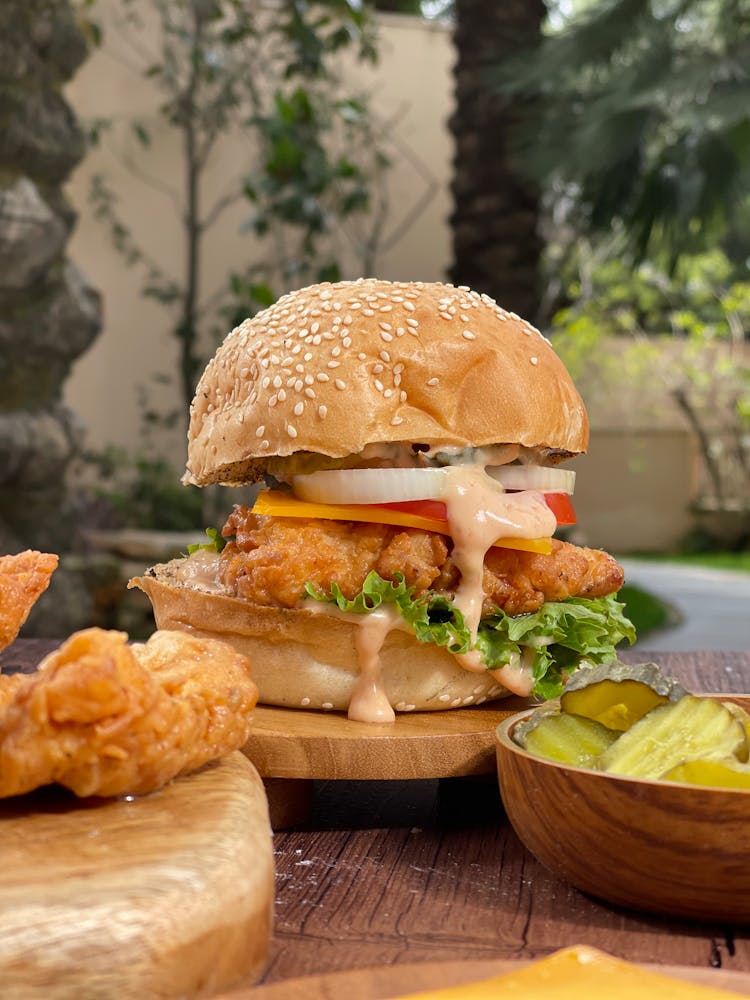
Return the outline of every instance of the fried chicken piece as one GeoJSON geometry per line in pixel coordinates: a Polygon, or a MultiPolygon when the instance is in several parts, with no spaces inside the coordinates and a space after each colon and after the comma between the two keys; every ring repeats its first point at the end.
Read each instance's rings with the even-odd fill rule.
{"type": "Polygon", "coordinates": [[[4,649],[14,641],[38,598],[47,589],[52,574],[58,566],[58,555],[29,550],[17,554],[0,556],[0,650],[4,649]]]}
{"type": "Polygon", "coordinates": [[[0,692],[7,687],[12,696],[0,706],[0,797],[20,794],[50,783],[62,784],[80,797],[149,793],[175,777],[195,770],[205,763],[246,743],[258,692],[250,676],[248,660],[223,642],[195,637],[183,632],[158,631],[144,644],[128,645],[125,633],[92,628],[76,633],[44,660],[35,674],[0,677],[0,692]]]}
{"type": "MultiPolygon", "coordinates": [[[[374,570],[383,578],[392,580],[400,572],[417,597],[430,589],[453,597],[460,582],[460,574],[450,555],[451,539],[433,532],[382,525],[312,519],[307,520],[253,515],[246,507],[236,507],[223,530],[224,536],[236,536],[220,554],[220,581],[240,597],[260,605],[294,607],[303,596],[306,581],[327,593],[334,581],[349,600],[359,592],[369,571],[374,570]]],[[[537,610],[547,600],[562,600],[570,596],[597,597],[616,592],[623,583],[624,572],[614,558],[600,550],[581,547],[553,539],[550,555],[493,547],[486,555],[483,583],[485,592],[484,615],[499,607],[512,616],[537,610]]]]}
{"type": "Polygon", "coordinates": [[[334,580],[348,598],[353,598],[359,591],[365,578],[373,569],[393,529],[385,525],[328,521],[318,519],[302,520],[251,515],[247,508],[237,507],[224,526],[223,534],[235,534],[235,541],[227,544],[221,554],[219,571],[221,582],[240,597],[257,604],[293,608],[304,595],[304,585],[308,581],[327,590],[334,580]]]}

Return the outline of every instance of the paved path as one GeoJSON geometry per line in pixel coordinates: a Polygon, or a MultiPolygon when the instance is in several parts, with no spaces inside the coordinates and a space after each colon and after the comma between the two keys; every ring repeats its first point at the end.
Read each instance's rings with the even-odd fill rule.
{"type": "Polygon", "coordinates": [[[643,649],[683,651],[688,650],[750,650],[750,573],[627,559],[622,559],[627,583],[636,585],[672,605],[683,619],[676,627],[649,633],[641,642],[643,649]]]}

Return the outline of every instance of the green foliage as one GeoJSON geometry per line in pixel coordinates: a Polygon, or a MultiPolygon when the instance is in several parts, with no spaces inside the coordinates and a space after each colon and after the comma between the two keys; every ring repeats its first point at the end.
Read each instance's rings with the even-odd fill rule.
{"type": "Polygon", "coordinates": [[[100,506],[105,508],[104,517],[116,527],[129,527],[153,530],[176,531],[199,531],[203,522],[203,497],[199,488],[182,486],[173,466],[163,458],[145,453],[132,454],[123,449],[111,446],[99,454],[88,456],[88,465],[96,472],[97,482],[92,491],[100,506]]]}
{"type": "Polygon", "coordinates": [[[680,259],[673,273],[646,262],[634,268],[627,258],[607,256],[600,260],[579,252],[579,266],[567,285],[572,304],[559,311],[552,321],[554,345],[580,384],[606,384],[612,393],[626,386],[635,397],[639,386],[659,386],[681,412],[699,443],[704,475],[700,503],[747,505],[750,492],[750,354],[745,343],[750,324],[750,284],[720,250],[680,259]]]}
{"type": "Polygon", "coordinates": [[[580,215],[578,224],[594,232],[609,231],[615,221],[621,223],[629,245],[640,259],[661,254],[672,264],[682,254],[700,252],[722,239],[731,258],[742,262],[750,251],[750,26],[749,0],[603,0],[586,6],[559,31],[548,35],[537,52],[523,54],[497,71],[498,86],[529,102],[518,132],[519,149],[529,172],[574,200],[580,215]]]}
{"type": "MultiPolygon", "coordinates": [[[[175,258],[185,262],[183,272],[177,279],[158,264],[152,253],[137,240],[119,211],[115,194],[104,176],[93,179],[91,197],[96,215],[108,227],[114,244],[127,264],[144,270],[143,293],[170,308],[173,318],[171,332],[179,344],[179,383],[186,413],[199,373],[229,321],[236,321],[258,310],[304,279],[336,280],[342,272],[333,236],[349,218],[369,211],[372,178],[387,168],[387,159],[380,153],[364,96],[345,91],[336,72],[343,49],[366,62],[376,58],[372,27],[364,6],[354,0],[323,0],[313,6],[302,0],[283,0],[272,8],[237,0],[151,0],[147,12],[129,0],[122,0],[123,30],[134,49],[141,49],[149,31],[148,50],[158,55],[141,69],[162,94],[156,121],[132,120],[128,124],[138,155],[135,174],[176,201],[185,244],[175,258]],[[252,256],[263,263],[236,268],[218,293],[206,298],[203,288],[203,251],[205,234],[231,209],[238,215],[238,226],[253,234],[252,256]],[[246,135],[248,157],[234,185],[223,191],[212,204],[205,204],[205,170],[222,136],[233,131],[246,135]],[[178,133],[183,157],[184,198],[173,187],[173,179],[159,177],[149,163],[156,132],[169,127],[178,133]],[[156,18],[158,31],[143,22],[143,13],[156,18]]],[[[110,123],[100,119],[91,125],[91,141],[102,141],[110,123]]]]}

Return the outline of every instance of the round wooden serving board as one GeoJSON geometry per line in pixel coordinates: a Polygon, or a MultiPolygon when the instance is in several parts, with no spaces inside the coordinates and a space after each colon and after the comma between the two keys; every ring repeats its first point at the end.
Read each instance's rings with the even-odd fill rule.
{"type": "Polygon", "coordinates": [[[397,713],[395,723],[375,724],[350,721],[343,713],[280,708],[260,705],[255,709],[252,735],[244,750],[263,778],[365,780],[424,779],[489,774],[496,772],[495,729],[509,716],[530,707],[527,700],[511,696],[499,701],[470,708],[436,712],[397,713]]]}
{"type": "MultiPolygon", "coordinates": [[[[515,971],[530,963],[520,961],[497,960],[408,964],[351,971],[287,980],[225,994],[214,1000],[341,1000],[388,1000],[420,991],[460,985],[515,971]]],[[[689,982],[733,991],[738,994],[750,996],[750,974],[697,967],[658,965],[643,965],[649,970],[689,982]]]]}
{"type": "Polygon", "coordinates": [[[2,865],[0,872],[0,911],[3,915],[0,939],[0,993],[15,1000],[101,1000],[105,998],[148,1000],[206,996],[258,978],[265,962],[272,924],[273,858],[267,807],[261,780],[244,756],[236,752],[143,798],[81,800],[56,787],[0,802],[2,865]]]}

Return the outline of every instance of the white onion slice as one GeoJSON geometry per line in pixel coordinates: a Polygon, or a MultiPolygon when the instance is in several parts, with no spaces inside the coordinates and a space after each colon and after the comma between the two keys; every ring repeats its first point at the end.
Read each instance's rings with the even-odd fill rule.
{"type": "Polygon", "coordinates": [[[574,489],[576,472],[570,470],[557,468],[531,465],[504,465],[493,467],[487,467],[486,471],[488,475],[507,489],[518,490],[536,490],[544,492],[563,492],[573,495],[574,489]]]}
{"type": "Polygon", "coordinates": [[[374,469],[324,470],[305,475],[298,475],[293,478],[293,489],[296,496],[304,501],[334,504],[373,504],[439,498],[445,486],[445,472],[441,469],[426,468],[422,469],[394,468],[374,469]]]}

